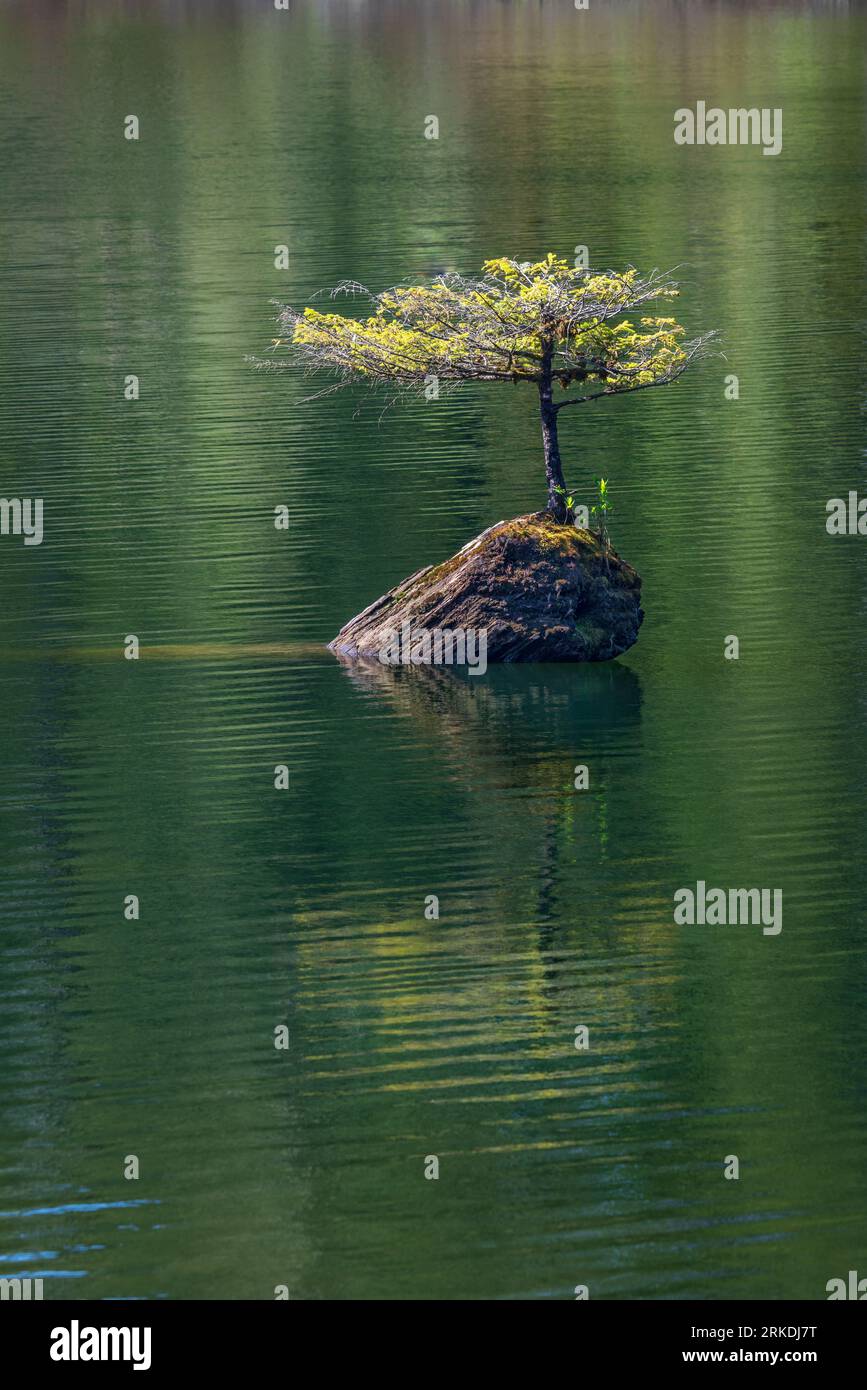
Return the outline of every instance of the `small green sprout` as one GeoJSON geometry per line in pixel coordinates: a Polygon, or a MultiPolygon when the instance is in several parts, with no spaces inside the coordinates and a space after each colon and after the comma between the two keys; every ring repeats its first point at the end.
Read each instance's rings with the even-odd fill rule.
{"type": "Polygon", "coordinates": [[[608,480],[601,478],[596,479],[598,501],[590,508],[590,514],[594,521],[594,529],[606,551],[610,545],[607,523],[609,513],[613,510],[608,497],[608,480]]]}
{"type": "Polygon", "coordinates": [[[571,522],[577,526],[574,515],[575,509],[579,504],[577,495],[567,492],[566,488],[558,485],[553,488],[556,495],[563,497],[566,510],[566,516],[565,521],[567,525],[571,522]]]}

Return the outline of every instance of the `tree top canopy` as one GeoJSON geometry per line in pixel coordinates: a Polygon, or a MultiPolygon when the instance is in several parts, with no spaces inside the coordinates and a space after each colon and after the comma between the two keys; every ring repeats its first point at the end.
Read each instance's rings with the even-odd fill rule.
{"type": "Polygon", "coordinates": [[[630,316],[646,305],[678,296],[677,282],[657,270],[644,277],[635,269],[599,272],[573,266],[552,253],[534,264],[503,257],[485,261],[479,279],[444,272],[427,285],[402,285],[374,295],[355,282],[344,282],[333,292],[366,296],[373,310],[367,318],[357,319],[307,308],[300,312],[283,306],[278,321],[293,350],[291,358],[271,360],[270,366],[290,365],[293,357],[315,370],[329,369],[339,377],[329,392],[360,378],[405,388],[420,387],[432,376],[444,384],[468,381],[559,382],[564,389],[579,383],[595,387],[591,394],[564,399],[556,407],[673,381],[701,351],[713,333],[683,343],[684,330],[672,317],[630,316]]]}

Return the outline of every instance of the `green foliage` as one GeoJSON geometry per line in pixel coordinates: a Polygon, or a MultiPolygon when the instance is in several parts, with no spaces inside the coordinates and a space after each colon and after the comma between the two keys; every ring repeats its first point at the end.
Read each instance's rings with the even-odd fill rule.
{"type": "MultiPolygon", "coordinates": [[[[566,510],[566,522],[578,525],[575,519],[575,511],[579,504],[579,499],[578,495],[561,486],[555,486],[553,490],[555,494],[563,498],[564,506],[566,510]]],[[[603,484],[603,491],[606,498],[606,510],[610,509],[607,505],[607,485],[604,480],[596,480],[603,484]]],[[[598,511],[595,506],[589,509],[591,516],[598,511]]]]}
{"type": "Polygon", "coordinates": [[[608,516],[613,509],[610,504],[608,494],[608,480],[601,477],[595,480],[597,488],[597,501],[590,509],[590,515],[594,523],[593,528],[606,548],[609,544],[609,535],[607,526],[608,516]]]}
{"type": "Polygon", "coordinates": [[[367,295],[373,311],[359,319],[307,308],[300,312],[284,307],[279,320],[294,355],[312,368],[332,369],[345,382],[357,378],[419,388],[433,375],[442,383],[467,381],[551,381],[566,389],[578,383],[596,387],[594,394],[613,394],[673,380],[684,369],[704,340],[683,344],[684,329],[672,318],[633,314],[651,301],[676,297],[679,292],[673,281],[655,272],[644,278],[635,270],[597,272],[575,267],[550,252],[542,261],[522,263],[503,257],[485,261],[480,279],[449,273],[440,275],[429,285],[398,286],[375,295],[350,282],[334,291],[367,295]]]}

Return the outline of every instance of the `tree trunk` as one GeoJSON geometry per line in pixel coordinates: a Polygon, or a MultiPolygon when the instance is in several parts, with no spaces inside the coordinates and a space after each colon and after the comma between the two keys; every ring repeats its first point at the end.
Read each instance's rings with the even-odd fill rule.
{"type": "Polygon", "coordinates": [[[542,375],[539,384],[542,433],[547,485],[547,508],[557,521],[565,521],[567,512],[564,494],[556,492],[557,487],[565,490],[557,433],[557,412],[553,402],[551,372],[551,348],[544,351],[542,375]]]}

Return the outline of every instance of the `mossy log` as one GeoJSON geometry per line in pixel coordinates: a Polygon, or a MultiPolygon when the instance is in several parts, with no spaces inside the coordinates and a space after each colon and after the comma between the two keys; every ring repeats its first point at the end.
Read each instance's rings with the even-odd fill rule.
{"type": "Polygon", "coordinates": [[[604,661],[618,656],[634,644],[644,615],[640,605],[641,580],[637,572],[589,531],[555,521],[546,511],[496,523],[443,563],[423,568],[388,592],[347,623],[328,646],[339,655],[357,659],[376,659],[408,621],[413,630],[486,631],[488,662],[563,662],[604,661]]]}

